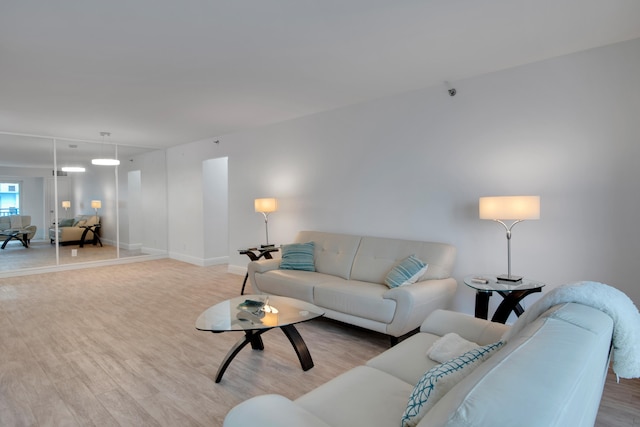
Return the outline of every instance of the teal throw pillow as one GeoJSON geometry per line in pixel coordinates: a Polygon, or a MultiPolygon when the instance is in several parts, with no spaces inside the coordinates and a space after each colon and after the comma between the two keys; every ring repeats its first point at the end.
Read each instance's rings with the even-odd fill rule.
{"type": "Polygon", "coordinates": [[[73,226],[74,220],[73,218],[69,219],[64,219],[60,220],[59,226],[62,227],[69,227],[73,226]]]}
{"type": "Polygon", "coordinates": [[[499,342],[476,348],[441,364],[435,366],[426,372],[416,385],[409,399],[408,404],[401,419],[401,427],[415,427],[424,416],[438,401],[442,397],[469,374],[480,364],[491,356],[496,350],[502,346],[504,342],[499,342]]]}
{"type": "Polygon", "coordinates": [[[299,243],[283,245],[281,249],[282,255],[280,266],[280,269],[292,270],[315,271],[314,256],[314,242],[308,242],[306,243],[299,243]]]}
{"type": "Polygon", "coordinates": [[[411,255],[395,265],[387,275],[384,282],[389,288],[412,284],[415,283],[426,271],[429,266],[413,255],[411,255]]]}

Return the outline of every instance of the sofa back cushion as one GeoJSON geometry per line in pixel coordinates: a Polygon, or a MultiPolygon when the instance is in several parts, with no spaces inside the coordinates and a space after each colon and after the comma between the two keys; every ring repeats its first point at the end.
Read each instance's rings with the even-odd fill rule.
{"type": "Polygon", "coordinates": [[[0,230],[15,228],[20,229],[18,228],[23,228],[31,225],[31,215],[10,215],[8,216],[0,216],[0,230]]]}
{"type": "Polygon", "coordinates": [[[361,240],[360,236],[312,231],[300,231],[295,239],[296,243],[314,242],[314,246],[315,268],[317,272],[336,276],[347,280],[350,278],[351,270],[355,255],[361,240]]]}
{"type": "Polygon", "coordinates": [[[607,371],[613,327],[613,320],[600,310],[574,303],[570,303],[553,307],[509,340],[506,345],[442,397],[421,421],[419,426],[504,426],[508,425],[529,426],[594,426],[607,371]]]}
{"type": "Polygon", "coordinates": [[[419,259],[428,265],[426,272],[419,280],[442,279],[450,277],[452,272],[456,251],[454,247],[443,243],[425,242],[375,237],[362,237],[360,245],[356,254],[351,272],[351,279],[377,283],[382,284],[390,270],[400,261],[411,255],[415,255],[419,259]]]}

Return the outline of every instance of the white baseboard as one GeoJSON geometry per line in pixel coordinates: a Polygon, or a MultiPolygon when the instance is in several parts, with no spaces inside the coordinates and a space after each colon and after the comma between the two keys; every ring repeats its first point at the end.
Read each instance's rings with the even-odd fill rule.
{"type": "Polygon", "coordinates": [[[183,254],[171,252],[169,254],[169,258],[203,267],[224,264],[228,263],[229,257],[227,256],[211,258],[204,259],[183,254]]]}
{"type": "Polygon", "coordinates": [[[229,260],[229,256],[225,256],[221,257],[218,257],[205,259],[204,262],[204,266],[211,266],[218,265],[227,264],[229,260]]]}
{"type": "Polygon", "coordinates": [[[247,266],[229,265],[227,271],[232,274],[235,274],[243,276],[246,275],[247,271],[247,266]]]}

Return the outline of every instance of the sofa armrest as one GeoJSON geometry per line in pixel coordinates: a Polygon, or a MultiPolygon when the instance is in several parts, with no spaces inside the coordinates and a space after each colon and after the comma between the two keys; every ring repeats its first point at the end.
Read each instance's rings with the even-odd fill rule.
{"type": "Polygon", "coordinates": [[[397,287],[390,289],[383,294],[384,299],[393,299],[396,303],[396,308],[394,317],[392,321],[387,327],[387,334],[397,337],[401,336],[418,328],[427,316],[435,309],[440,309],[449,308],[455,294],[457,283],[453,278],[429,280],[417,282],[411,285],[397,287]]]}
{"type": "Polygon", "coordinates": [[[33,225],[29,225],[22,228],[25,230],[28,230],[29,232],[27,239],[30,240],[34,237],[37,231],[37,226],[33,225]]]}
{"type": "Polygon", "coordinates": [[[280,259],[260,259],[262,260],[248,262],[247,270],[247,274],[249,278],[252,289],[256,291],[257,293],[261,293],[260,289],[255,280],[255,275],[278,269],[280,265],[280,259]]]}
{"type": "Polygon", "coordinates": [[[274,270],[279,268],[280,264],[280,259],[261,259],[263,260],[249,262],[248,267],[247,265],[248,272],[250,276],[256,273],[264,273],[268,271],[274,270]]]}
{"type": "Polygon", "coordinates": [[[509,328],[509,326],[499,323],[483,319],[476,318],[468,314],[461,313],[445,310],[434,310],[425,320],[421,326],[420,331],[430,333],[441,336],[451,332],[455,332],[463,338],[467,340],[475,342],[480,345],[486,345],[500,340],[502,336],[509,328]]]}
{"type": "Polygon", "coordinates": [[[226,427],[243,427],[257,425],[261,427],[330,427],[325,422],[292,401],[280,395],[270,394],[255,397],[243,402],[236,406],[226,415],[223,426],[226,427]]]}

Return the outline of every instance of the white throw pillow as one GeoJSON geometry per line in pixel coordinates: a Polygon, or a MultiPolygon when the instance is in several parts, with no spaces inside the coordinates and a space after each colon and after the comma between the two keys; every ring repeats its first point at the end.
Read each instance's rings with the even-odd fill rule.
{"type": "Polygon", "coordinates": [[[472,350],[480,346],[477,343],[469,341],[454,333],[448,333],[436,341],[427,351],[427,356],[431,359],[437,362],[442,363],[471,350],[472,350]]]}
{"type": "Polygon", "coordinates": [[[429,410],[436,404],[439,399],[451,390],[455,385],[469,374],[481,363],[492,355],[504,342],[499,342],[476,348],[446,362],[435,366],[426,372],[415,386],[401,419],[401,427],[415,427],[429,410]]]}

